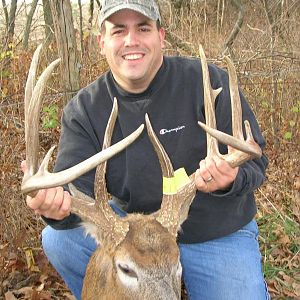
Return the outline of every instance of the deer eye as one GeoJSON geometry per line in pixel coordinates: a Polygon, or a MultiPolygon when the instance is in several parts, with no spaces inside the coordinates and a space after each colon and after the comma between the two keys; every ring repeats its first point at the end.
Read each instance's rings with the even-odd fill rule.
{"type": "Polygon", "coordinates": [[[135,271],[127,265],[125,264],[120,264],[120,262],[117,266],[122,272],[123,273],[127,276],[134,278],[136,278],[137,280],[138,277],[135,271]]]}

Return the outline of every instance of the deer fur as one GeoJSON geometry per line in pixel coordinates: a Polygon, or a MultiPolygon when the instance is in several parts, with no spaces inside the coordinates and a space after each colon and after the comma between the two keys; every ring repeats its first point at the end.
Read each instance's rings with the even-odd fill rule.
{"type": "MultiPolygon", "coordinates": [[[[83,286],[82,297],[83,300],[101,299],[106,300],[120,299],[129,300],[160,300],[167,299],[171,300],[180,299],[181,291],[181,266],[179,256],[179,251],[176,241],[176,237],[170,234],[167,229],[160,224],[153,216],[147,216],[139,214],[131,214],[124,218],[129,224],[129,230],[124,240],[118,246],[112,246],[111,242],[100,238],[100,244],[90,260],[87,268],[83,286]]],[[[96,236],[95,231],[92,236],[96,236]]]]}

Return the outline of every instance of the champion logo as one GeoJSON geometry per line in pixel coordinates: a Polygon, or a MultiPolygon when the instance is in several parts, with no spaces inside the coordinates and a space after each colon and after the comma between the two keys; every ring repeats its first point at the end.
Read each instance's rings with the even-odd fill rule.
{"type": "Polygon", "coordinates": [[[160,131],[160,135],[164,135],[168,133],[174,132],[178,133],[177,132],[184,129],[186,127],[184,126],[178,126],[178,127],[171,129],[161,129],[160,131]]]}

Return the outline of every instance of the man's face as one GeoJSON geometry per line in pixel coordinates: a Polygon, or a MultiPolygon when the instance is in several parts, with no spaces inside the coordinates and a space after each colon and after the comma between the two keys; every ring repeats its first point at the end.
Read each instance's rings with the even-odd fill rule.
{"type": "Polygon", "coordinates": [[[164,46],[164,39],[165,33],[163,28],[157,29],[156,22],[137,12],[125,9],[114,14],[106,20],[104,24],[105,28],[100,36],[99,41],[102,53],[105,55],[115,79],[122,88],[130,92],[137,93],[145,91],[161,66],[163,60],[162,49],[164,46]]]}

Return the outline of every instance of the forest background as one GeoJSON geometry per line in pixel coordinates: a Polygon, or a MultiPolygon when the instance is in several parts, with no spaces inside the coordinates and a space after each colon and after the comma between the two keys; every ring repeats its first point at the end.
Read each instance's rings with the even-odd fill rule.
{"type": "MultiPolygon", "coordinates": [[[[160,4],[164,25],[167,31],[166,53],[171,55],[198,56],[199,45],[202,44],[210,61],[222,67],[224,55],[229,55],[234,62],[238,75],[241,88],[256,115],[267,143],[266,152],[270,160],[266,183],[256,191],[258,209],[257,218],[261,234],[259,238],[266,280],[273,299],[300,299],[300,228],[300,191],[299,162],[300,153],[299,132],[300,100],[299,94],[300,72],[300,0],[200,0],[196,1],[176,0],[160,0],[160,4]]],[[[74,299],[54,270],[48,264],[41,249],[40,234],[44,225],[40,219],[27,209],[24,196],[19,192],[22,175],[19,164],[25,157],[24,124],[24,88],[33,52],[41,42],[45,43],[39,71],[59,56],[63,59],[63,68],[56,70],[46,88],[41,117],[41,158],[52,145],[57,144],[60,132],[60,116],[63,105],[81,88],[91,82],[108,69],[105,60],[99,52],[96,39],[98,33],[97,20],[100,1],[16,0],[9,1],[3,0],[0,9],[0,154],[0,299],[74,299]],[[62,35],[58,32],[63,26],[66,30],[62,35]]]]}

